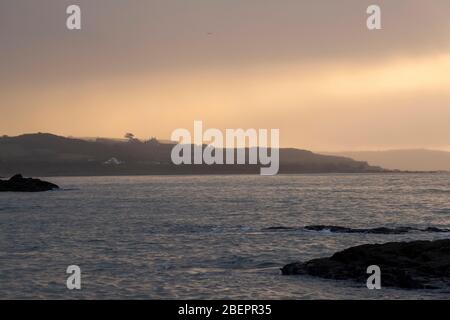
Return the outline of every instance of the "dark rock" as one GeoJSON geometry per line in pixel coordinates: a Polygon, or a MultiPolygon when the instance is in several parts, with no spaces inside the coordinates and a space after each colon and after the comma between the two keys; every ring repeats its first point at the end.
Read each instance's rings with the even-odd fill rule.
{"type": "Polygon", "coordinates": [[[306,226],[304,229],[314,231],[322,231],[326,230],[335,233],[356,233],[379,234],[402,234],[407,233],[411,231],[418,231],[420,230],[409,227],[403,227],[393,228],[381,227],[369,229],[356,229],[344,227],[336,226],[316,225],[318,226],[306,226]]]}
{"type": "Polygon", "coordinates": [[[435,227],[428,227],[424,229],[419,228],[407,227],[402,227],[390,228],[386,227],[368,228],[352,228],[339,226],[327,225],[313,225],[309,226],[301,227],[300,228],[280,226],[272,227],[265,228],[264,230],[271,231],[290,231],[294,230],[321,231],[327,231],[333,233],[353,233],[376,234],[405,234],[411,232],[427,232],[432,233],[434,232],[439,233],[450,232],[450,229],[439,228],[435,227]]]}
{"type": "Polygon", "coordinates": [[[28,178],[24,178],[19,173],[8,180],[0,180],[0,192],[39,192],[52,190],[60,188],[55,184],[37,179],[28,178]]]}
{"type": "Polygon", "coordinates": [[[295,228],[289,227],[277,226],[273,226],[275,227],[271,227],[265,228],[265,230],[270,231],[276,231],[291,230],[295,230],[295,228]]]}
{"type": "Polygon", "coordinates": [[[327,231],[335,233],[349,233],[354,231],[351,228],[336,226],[315,225],[312,226],[308,226],[304,227],[305,230],[314,231],[327,231]]]}
{"type": "Polygon", "coordinates": [[[445,229],[434,227],[429,227],[423,230],[425,232],[450,232],[450,229],[445,229]]]}
{"type": "Polygon", "coordinates": [[[370,244],[353,247],[336,253],[332,256],[327,258],[314,259],[304,263],[298,262],[286,265],[281,270],[283,275],[310,275],[329,279],[344,280],[355,280],[365,284],[367,279],[370,275],[366,273],[367,267],[371,265],[378,265],[381,270],[381,278],[382,286],[412,289],[431,289],[440,288],[448,290],[450,286],[450,239],[430,241],[394,242],[383,244],[370,244]]]}

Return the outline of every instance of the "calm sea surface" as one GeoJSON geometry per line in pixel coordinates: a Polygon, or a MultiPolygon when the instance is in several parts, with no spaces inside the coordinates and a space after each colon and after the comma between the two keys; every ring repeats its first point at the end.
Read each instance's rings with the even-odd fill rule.
{"type": "Polygon", "coordinates": [[[403,235],[341,234],[300,230],[265,230],[270,227],[298,227],[321,224],[368,228],[405,226],[450,228],[450,174],[374,174],[370,175],[281,175],[273,177],[247,176],[175,176],[51,178],[47,179],[60,185],[64,190],[36,194],[0,193],[0,298],[65,299],[79,298],[186,299],[202,298],[213,299],[309,299],[450,298],[449,291],[384,289],[368,291],[364,283],[326,280],[305,276],[281,276],[279,268],[288,263],[330,255],[339,250],[359,244],[406,240],[449,238],[450,233],[428,233],[414,232],[403,235]],[[77,264],[82,270],[82,290],[69,291],[66,287],[66,267],[77,264]]]}

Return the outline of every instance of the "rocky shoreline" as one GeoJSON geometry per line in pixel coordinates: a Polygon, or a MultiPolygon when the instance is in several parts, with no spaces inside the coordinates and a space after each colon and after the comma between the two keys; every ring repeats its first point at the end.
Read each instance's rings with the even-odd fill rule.
{"type": "Polygon", "coordinates": [[[308,225],[303,227],[289,227],[281,226],[269,227],[262,230],[267,231],[277,232],[290,231],[312,231],[319,232],[342,233],[348,233],[352,234],[356,233],[369,234],[375,234],[396,235],[409,233],[413,232],[434,233],[446,233],[450,232],[450,229],[434,227],[418,228],[406,226],[395,227],[359,228],[353,228],[340,226],[328,225],[308,225]]]}
{"type": "Polygon", "coordinates": [[[378,265],[381,270],[381,280],[382,286],[409,289],[443,289],[448,290],[450,286],[450,239],[428,241],[394,242],[382,244],[369,244],[352,247],[336,253],[330,257],[315,259],[305,262],[297,262],[286,265],[281,269],[283,275],[310,275],[328,279],[343,280],[354,280],[364,284],[369,276],[366,272],[369,265],[378,265]]]}
{"type": "Polygon", "coordinates": [[[59,186],[55,185],[55,184],[37,179],[29,178],[25,178],[20,174],[16,174],[8,180],[0,180],[0,192],[39,192],[48,191],[52,190],[59,189],[59,186]]]}

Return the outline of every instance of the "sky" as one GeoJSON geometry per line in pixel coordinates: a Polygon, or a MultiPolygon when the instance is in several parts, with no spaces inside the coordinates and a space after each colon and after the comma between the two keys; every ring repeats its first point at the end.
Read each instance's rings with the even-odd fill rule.
{"type": "Polygon", "coordinates": [[[280,129],[280,146],[302,148],[316,151],[369,150],[420,148],[450,150],[450,0],[369,0],[208,0],[1,0],[0,8],[0,135],[14,135],[36,132],[49,132],[66,136],[87,137],[121,137],[128,131],[143,139],[154,136],[166,140],[177,127],[193,130],[193,120],[202,120],[205,128],[280,129]],[[66,7],[72,4],[80,5],[82,14],[82,30],[72,31],[66,29],[66,7]],[[366,8],[377,3],[382,9],[382,30],[369,31],[366,26],[366,8]]]}

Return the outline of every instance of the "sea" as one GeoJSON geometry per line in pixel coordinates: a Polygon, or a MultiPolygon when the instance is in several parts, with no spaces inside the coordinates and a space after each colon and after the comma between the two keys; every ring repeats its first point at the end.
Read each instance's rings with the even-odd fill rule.
{"type": "Polygon", "coordinates": [[[307,276],[282,276],[280,270],[285,264],[327,256],[349,247],[364,244],[450,238],[450,233],[413,231],[403,234],[337,233],[328,230],[312,231],[303,228],[312,225],[329,225],[353,228],[410,227],[421,229],[429,227],[450,228],[450,173],[385,173],[381,174],[321,174],[262,176],[240,175],[88,177],[62,177],[42,178],[60,185],[60,190],[41,193],[0,193],[0,299],[450,299],[450,290],[406,290],[384,287],[379,290],[369,290],[365,283],[343,280],[330,280],[307,276]],[[81,290],[69,290],[66,285],[68,277],[67,267],[77,265],[81,272],[81,290]]]}

